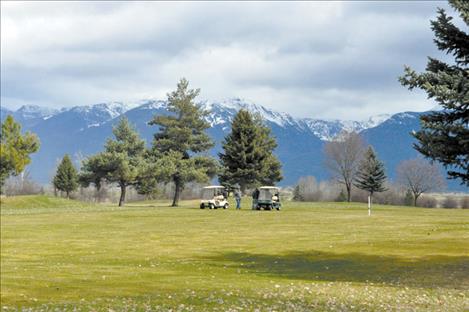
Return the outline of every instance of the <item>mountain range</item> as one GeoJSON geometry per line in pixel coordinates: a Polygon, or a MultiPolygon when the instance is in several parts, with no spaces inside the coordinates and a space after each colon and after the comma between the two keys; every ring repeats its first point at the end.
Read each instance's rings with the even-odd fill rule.
{"type": "MultiPolygon", "coordinates": [[[[283,164],[283,172],[284,178],[280,185],[294,185],[300,176],[312,175],[321,180],[330,178],[324,166],[323,145],[343,130],[359,132],[368,144],[372,145],[385,164],[389,178],[393,179],[396,166],[400,161],[416,157],[418,153],[411,147],[415,140],[409,133],[419,129],[419,116],[423,113],[413,112],[405,112],[392,115],[382,115],[374,116],[364,121],[327,120],[308,118],[296,118],[286,113],[278,112],[245,100],[235,98],[221,101],[201,101],[197,104],[209,112],[205,119],[212,125],[207,131],[217,145],[209,152],[215,157],[221,149],[221,143],[224,137],[230,130],[230,124],[237,111],[245,109],[261,115],[277,140],[278,146],[275,152],[283,164]]],[[[23,129],[36,133],[41,141],[41,149],[32,158],[32,163],[28,168],[33,179],[41,183],[49,183],[54,173],[56,165],[66,152],[70,154],[77,163],[86,156],[102,150],[106,139],[112,135],[112,128],[121,116],[126,116],[135,126],[147,144],[151,144],[153,135],[158,129],[154,126],[148,126],[148,122],[155,114],[169,114],[166,101],[151,99],[132,102],[112,102],[58,109],[53,109],[31,105],[23,106],[14,111],[1,106],[1,115],[2,121],[9,113],[22,124],[23,129]]],[[[452,189],[462,189],[453,181],[450,185],[452,189]]]]}

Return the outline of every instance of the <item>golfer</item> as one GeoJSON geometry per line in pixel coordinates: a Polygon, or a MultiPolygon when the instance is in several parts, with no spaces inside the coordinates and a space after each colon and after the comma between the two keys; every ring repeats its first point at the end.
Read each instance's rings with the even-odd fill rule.
{"type": "Polygon", "coordinates": [[[240,188],[236,188],[234,191],[234,197],[236,201],[236,209],[241,209],[241,193],[239,189],[240,188]]]}

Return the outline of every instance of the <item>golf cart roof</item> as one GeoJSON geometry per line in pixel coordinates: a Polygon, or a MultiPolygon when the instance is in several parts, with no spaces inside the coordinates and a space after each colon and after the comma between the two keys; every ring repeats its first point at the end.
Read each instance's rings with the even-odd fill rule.
{"type": "Polygon", "coordinates": [[[278,187],[272,186],[263,186],[258,189],[280,189],[278,187]]]}
{"type": "Polygon", "coordinates": [[[223,189],[226,187],[222,186],[205,186],[207,187],[203,187],[203,189],[223,189]]]}

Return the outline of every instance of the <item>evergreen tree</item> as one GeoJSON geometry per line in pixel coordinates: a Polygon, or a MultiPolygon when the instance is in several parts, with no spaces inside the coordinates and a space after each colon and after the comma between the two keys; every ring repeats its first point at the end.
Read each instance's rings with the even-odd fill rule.
{"type": "Polygon", "coordinates": [[[99,190],[102,180],[104,180],[110,183],[117,183],[121,190],[119,202],[119,206],[123,206],[125,201],[127,187],[138,183],[140,177],[145,167],[145,143],[140,137],[138,133],[126,118],[122,118],[117,125],[112,129],[116,140],[108,139],[105,145],[105,151],[90,157],[84,161],[80,178],[81,183],[86,186],[93,182],[99,190]]]}
{"type": "Polygon", "coordinates": [[[282,179],[281,172],[281,165],[277,158],[272,154],[277,145],[275,138],[271,134],[270,129],[263,124],[260,116],[254,116],[246,110],[240,110],[233,119],[231,133],[226,136],[222,144],[223,152],[219,154],[222,170],[220,177],[221,183],[228,186],[239,184],[243,194],[247,188],[263,184],[273,185],[282,179]]]}
{"type": "Polygon", "coordinates": [[[301,185],[297,184],[294,189],[293,192],[293,200],[296,201],[302,201],[304,200],[302,195],[301,192],[300,186],[301,185]]]}
{"type": "MultiPolygon", "coordinates": [[[[425,72],[418,74],[409,67],[405,67],[405,74],[400,78],[400,82],[411,90],[417,88],[426,91],[428,97],[436,100],[444,109],[440,111],[428,113],[421,116],[421,130],[413,134],[418,141],[414,146],[417,150],[425,156],[441,163],[448,169],[448,177],[454,179],[461,179],[462,183],[469,186],[469,65],[469,35],[454,25],[452,17],[447,15],[443,9],[439,9],[437,19],[431,22],[431,27],[436,37],[434,41],[439,49],[453,55],[455,59],[454,64],[449,64],[430,57],[425,72]]],[[[469,2],[465,0],[449,0],[450,4],[460,15],[464,23],[469,27],[469,2]]]]}
{"type": "Polygon", "coordinates": [[[347,201],[347,196],[343,189],[341,189],[340,192],[335,201],[338,202],[343,202],[347,201]]]}
{"type": "Polygon", "coordinates": [[[31,161],[30,154],[37,152],[40,145],[39,140],[36,135],[28,132],[22,135],[21,132],[21,125],[15,121],[13,117],[9,114],[1,126],[0,141],[0,190],[1,190],[5,181],[9,176],[20,174],[31,161]]]}
{"type": "Polygon", "coordinates": [[[205,131],[211,125],[202,118],[207,114],[194,104],[194,99],[199,95],[200,89],[193,90],[188,88],[189,82],[184,78],[177,84],[177,90],[168,94],[168,109],[173,114],[162,116],[155,116],[148,124],[159,126],[159,130],[154,136],[152,152],[155,158],[160,158],[167,170],[170,171],[169,178],[175,185],[175,191],[172,206],[177,206],[180,196],[185,184],[191,181],[206,182],[210,176],[214,176],[217,170],[217,164],[214,158],[198,154],[209,150],[214,144],[205,131]]]}
{"type": "Polygon", "coordinates": [[[72,162],[68,154],[66,154],[63,158],[57,169],[56,174],[53,179],[53,184],[54,188],[61,191],[66,193],[67,198],[69,198],[71,192],[75,191],[78,187],[78,175],[77,171],[72,162]]]}
{"type": "Polygon", "coordinates": [[[372,147],[369,146],[359,166],[356,178],[355,177],[354,185],[358,188],[366,191],[369,193],[370,207],[371,210],[372,195],[377,192],[382,192],[386,190],[384,186],[385,180],[386,182],[386,177],[383,163],[378,159],[372,147]]]}
{"type": "Polygon", "coordinates": [[[413,206],[414,204],[414,196],[412,192],[412,190],[408,189],[407,190],[405,194],[404,201],[404,205],[407,206],[413,206]]]}

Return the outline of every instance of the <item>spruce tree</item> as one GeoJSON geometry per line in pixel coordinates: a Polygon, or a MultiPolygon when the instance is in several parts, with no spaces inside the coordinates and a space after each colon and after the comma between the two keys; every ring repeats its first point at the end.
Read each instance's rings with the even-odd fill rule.
{"type": "Polygon", "coordinates": [[[4,183],[7,178],[12,175],[19,175],[31,161],[30,154],[37,152],[40,145],[39,140],[36,135],[29,132],[21,135],[21,125],[13,119],[12,115],[8,115],[1,126],[0,139],[0,190],[1,192],[4,183]]]}
{"type": "Polygon", "coordinates": [[[260,116],[254,116],[246,110],[240,110],[233,119],[231,132],[225,138],[222,144],[223,152],[219,154],[222,170],[219,178],[222,184],[229,186],[239,184],[243,194],[247,188],[263,184],[273,185],[282,179],[281,172],[281,164],[275,156],[273,152],[277,145],[275,138],[271,134],[270,129],[264,125],[260,116]]]}
{"type": "Polygon", "coordinates": [[[166,168],[170,169],[169,179],[175,184],[175,191],[172,206],[177,206],[179,201],[180,196],[185,184],[191,181],[205,182],[209,180],[209,177],[214,176],[217,170],[217,165],[216,160],[211,157],[199,154],[207,151],[215,145],[205,131],[211,126],[204,118],[206,112],[196,105],[193,100],[198,96],[200,89],[188,89],[189,82],[184,78],[179,81],[176,90],[168,94],[168,109],[172,114],[155,116],[148,124],[159,126],[159,130],[154,136],[152,150],[154,157],[161,159],[166,168]]]}
{"type": "Polygon", "coordinates": [[[53,184],[56,189],[66,193],[66,197],[69,198],[71,192],[75,191],[78,187],[78,175],[77,171],[72,162],[68,154],[66,154],[63,158],[57,169],[56,174],[53,179],[53,184]]]}
{"type": "Polygon", "coordinates": [[[145,167],[145,142],[140,137],[138,133],[126,118],[122,118],[117,125],[113,128],[113,132],[115,139],[108,139],[105,145],[105,151],[97,154],[86,159],[83,164],[80,179],[83,185],[86,186],[93,182],[98,189],[103,180],[112,183],[117,183],[121,190],[119,202],[119,206],[123,206],[125,201],[127,187],[138,183],[143,171],[145,167]]]}
{"type": "Polygon", "coordinates": [[[298,184],[297,184],[294,189],[293,192],[293,201],[303,201],[304,199],[301,193],[300,185],[298,184]]]}
{"type": "MultiPolygon", "coordinates": [[[[413,134],[418,142],[413,146],[424,156],[442,163],[448,171],[448,177],[452,179],[460,179],[462,184],[469,186],[469,65],[469,35],[454,25],[452,17],[447,15],[443,9],[438,9],[438,19],[431,21],[431,27],[436,37],[434,41],[439,49],[454,56],[454,64],[448,64],[434,58],[429,58],[425,73],[417,73],[409,67],[405,67],[405,74],[400,78],[400,82],[411,90],[417,88],[424,90],[430,98],[435,100],[442,106],[443,110],[424,114],[420,117],[421,123],[421,129],[413,134]]],[[[461,16],[463,22],[469,27],[469,2],[465,0],[449,0],[450,4],[461,16]]]]}
{"type": "Polygon", "coordinates": [[[377,192],[382,192],[386,190],[384,186],[385,180],[386,182],[386,177],[383,163],[378,159],[374,151],[371,146],[369,146],[359,166],[356,178],[355,177],[354,185],[358,188],[367,191],[369,194],[369,208],[371,214],[371,205],[373,194],[377,192]]]}

